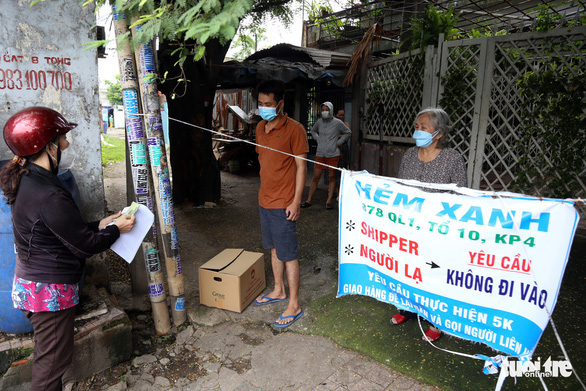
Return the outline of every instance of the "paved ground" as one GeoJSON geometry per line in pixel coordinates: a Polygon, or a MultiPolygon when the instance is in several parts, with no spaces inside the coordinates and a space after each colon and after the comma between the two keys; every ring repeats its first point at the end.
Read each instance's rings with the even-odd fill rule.
{"type": "Polygon", "coordinates": [[[341,348],[326,338],[296,334],[291,332],[274,333],[267,327],[247,323],[229,321],[213,327],[195,327],[190,325],[177,335],[176,342],[161,351],[136,357],[118,383],[91,389],[116,390],[284,390],[433,390],[378,363],[372,361],[352,351],[341,348]]]}
{"type": "MultiPolygon", "coordinates": [[[[225,248],[239,248],[262,252],[257,202],[258,175],[235,175],[222,172],[222,203],[207,209],[187,204],[177,205],[175,211],[186,287],[189,321],[170,333],[168,338],[155,338],[147,302],[143,298],[125,301],[133,322],[133,333],[139,337],[134,342],[136,358],[75,386],[74,390],[207,390],[300,390],[321,389],[344,390],[425,390],[438,389],[417,382],[359,353],[340,347],[327,338],[309,335],[316,319],[321,319],[320,314],[309,312],[285,332],[274,330],[271,325],[285,307],[285,302],[259,307],[251,305],[241,314],[200,306],[197,268],[225,248]]],[[[314,300],[335,293],[337,285],[337,212],[324,209],[326,193],[323,184],[316,194],[314,206],[303,210],[298,225],[301,278],[301,304],[305,309],[314,300]]],[[[108,210],[118,210],[125,205],[123,166],[112,166],[105,170],[108,210]]],[[[474,375],[460,370],[452,381],[442,382],[447,388],[470,389],[456,384],[467,384],[462,379],[474,375]]],[[[579,332],[580,322],[560,322],[561,332],[579,332]]],[[[269,287],[272,283],[268,253],[265,262],[269,287]]],[[[417,346],[424,358],[431,350],[417,346]]],[[[430,363],[423,360],[412,364],[422,367],[430,363]]],[[[495,379],[488,379],[489,388],[494,386],[495,379]]],[[[416,346],[407,342],[397,347],[416,346]]],[[[460,362],[450,356],[440,358],[460,362]]],[[[474,367],[475,374],[480,376],[478,368],[474,367]]],[[[389,359],[394,354],[389,348],[389,359]]],[[[567,299],[574,300],[571,293],[567,299]]]]}
{"type": "MultiPolygon", "coordinates": [[[[176,207],[176,217],[181,246],[189,319],[188,323],[171,331],[176,341],[166,344],[154,337],[136,340],[137,349],[137,355],[134,359],[81,384],[69,385],[74,390],[307,390],[435,390],[436,388],[422,384],[360,354],[337,345],[327,338],[307,335],[307,325],[316,314],[307,314],[283,333],[270,326],[287,304],[281,302],[260,307],[251,305],[241,314],[199,306],[197,267],[226,247],[244,248],[251,251],[261,251],[256,194],[259,185],[257,176],[222,174],[223,205],[208,209],[182,205],[176,207]]],[[[318,202],[325,201],[325,191],[317,192],[315,206],[303,212],[307,217],[299,222],[302,303],[333,292],[336,285],[337,212],[327,211],[318,202]]],[[[118,210],[125,204],[123,166],[115,165],[105,169],[105,188],[109,211],[118,210]]],[[[148,311],[136,318],[132,315],[135,333],[152,332],[147,303],[141,299],[132,301],[127,297],[121,297],[121,301],[132,307],[148,311]]],[[[272,276],[267,262],[267,276],[272,276]]]]}

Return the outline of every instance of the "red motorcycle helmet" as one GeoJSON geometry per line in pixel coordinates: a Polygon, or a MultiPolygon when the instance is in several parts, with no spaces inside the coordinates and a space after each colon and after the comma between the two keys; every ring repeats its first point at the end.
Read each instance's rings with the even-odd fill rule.
{"type": "Polygon", "coordinates": [[[38,152],[51,140],[57,136],[64,134],[75,128],[77,124],[69,122],[58,112],[52,109],[44,107],[30,107],[18,112],[9,118],[4,127],[3,132],[4,140],[12,152],[18,156],[27,156],[32,155],[38,152]]]}

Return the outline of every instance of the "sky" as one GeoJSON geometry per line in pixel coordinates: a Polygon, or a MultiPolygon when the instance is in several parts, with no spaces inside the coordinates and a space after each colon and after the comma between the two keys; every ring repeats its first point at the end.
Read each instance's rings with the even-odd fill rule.
{"type": "MultiPolygon", "coordinates": [[[[288,28],[284,28],[281,22],[276,19],[269,20],[266,30],[267,40],[263,41],[259,43],[258,50],[269,48],[280,43],[287,43],[299,46],[301,46],[303,19],[307,19],[307,12],[303,13],[303,4],[293,0],[291,3],[295,7],[294,12],[293,23],[288,28]]],[[[336,11],[340,11],[342,8],[337,1],[330,1],[330,6],[336,11]]],[[[227,57],[231,57],[238,51],[232,45],[227,54],[227,57]]],[[[241,24],[245,22],[244,20],[241,24]]]]}
{"type": "MultiPolygon", "coordinates": [[[[287,43],[299,46],[301,45],[302,29],[302,5],[295,3],[296,8],[294,11],[293,23],[286,29],[278,19],[269,19],[266,28],[266,33],[267,39],[258,43],[258,50],[266,49],[280,43],[287,43]]],[[[227,53],[227,57],[233,57],[235,53],[239,50],[232,45],[227,53]]],[[[241,25],[246,22],[246,20],[242,20],[241,25]]]]}
{"type": "MultiPolygon", "coordinates": [[[[296,2],[292,2],[295,6],[293,21],[289,27],[285,28],[279,20],[276,19],[267,21],[266,31],[267,40],[260,42],[258,50],[266,49],[280,43],[287,43],[300,46],[301,44],[303,17],[307,18],[307,13],[302,13],[302,4],[296,2]]],[[[115,75],[119,73],[116,51],[116,46],[115,42],[111,42],[106,46],[107,58],[98,60],[100,76],[100,89],[104,91],[106,87],[104,80],[115,81],[115,75]]],[[[111,14],[111,10],[108,5],[104,5],[98,14],[97,21],[97,25],[105,25],[107,39],[113,39],[114,37],[111,14]]],[[[231,47],[227,55],[229,57],[233,56],[237,51],[231,47]]],[[[342,9],[334,0],[331,4],[335,10],[342,9]]]]}

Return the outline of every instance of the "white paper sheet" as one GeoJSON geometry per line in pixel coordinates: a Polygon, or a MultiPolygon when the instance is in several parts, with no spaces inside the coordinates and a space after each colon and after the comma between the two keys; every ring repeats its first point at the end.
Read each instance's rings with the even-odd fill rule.
{"type": "MultiPolygon", "coordinates": [[[[144,238],[153,225],[154,219],[154,215],[148,208],[141,204],[135,214],[136,220],[135,225],[131,231],[127,233],[122,233],[119,238],[111,247],[111,249],[124,259],[128,264],[132,262],[144,238]]],[[[123,212],[126,210],[126,207],[123,212]]]]}

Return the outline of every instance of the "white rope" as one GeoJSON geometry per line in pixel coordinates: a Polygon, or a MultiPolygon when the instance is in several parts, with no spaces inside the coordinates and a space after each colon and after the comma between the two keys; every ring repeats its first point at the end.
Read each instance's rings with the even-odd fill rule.
{"type": "MultiPolygon", "coordinates": [[[[489,191],[479,190],[463,187],[459,187],[455,184],[437,184],[425,183],[414,180],[409,180],[396,178],[392,178],[392,180],[406,185],[411,186],[441,190],[451,191],[466,195],[477,197],[482,196],[487,196],[500,197],[504,196],[511,197],[520,197],[543,200],[560,201],[552,199],[540,197],[528,196],[520,193],[489,191]]],[[[226,137],[230,139],[248,144],[256,147],[260,147],[269,150],[309,162],[330,168],[341,172],[350,171],[351,175],[363,175],[368,174],[378,178],[379,177],[388,179],[390,177],[381,176],[363,171],[352,171],[318,162],[316,161],[291,154],[243,139],[196,125],[165,115],[161,115],[162,118],[166,118],[185,125],[198,129],[203,130],[222,137],[226,137]]],[[[586,200],[579,198],[561,200],[564,202],[571,202],[580,205],[584,205],[586,200]]],[[[137,114],[141,116],[149,116],[149,114],[137,114]]]]}
{"type": "MultiPolygon", "coordinates": [[[[533,197],[518,193],[476,190],[475,189],[458,187],[456,184],[435,184],[423,183],[416,180],[408,180],[396,178],[391,179],[395,181],[410,186],[457,192],[461,194],[475,197],[488,196],[496,197],[502,200],[506,207],[510,210],[506,204],[505,197],[519,197],[549,201],[561,201],[552,199],[539,197],[533,197]]],[[[321,165],[341,172],[345,171],[349,171],[341,168],[332,166],[288,153],[233,136],[167,116],[161,116],[182,124],[218,135],[254,146],[263,148],[295,158],[321,165]]],[[[548,307],[544,306],[549,318],[549,321],[565,358],[570,364],[574,374],[585,391],[586,387],[572,365],[566,350],[552,318],[548,307]]],[[[453,354],[478,360],[486,360],[478,356],[449,350],[438,347],[426,338],[427,342],[435,348],[442,351],[453,354]]],[[[580,198],[560,200],[563,202],[570,202],[579,205],[585,205],[585,200],[580,198]]],[[[357,172],[350,170],[350,175],[361,175],[368,174],[366,171],[357,172]]],[[[538,376],[545,390],[547,391],[547,387],[542,377],[538,376]]],[[[419,315],[418,316],[418,323],[423,336],[424,334],[419,315]]],[[[531,271],[535,284],[537,285],[533,271],[531,271]]],[[[522,247],[527,257],[525,246],[522,247]]],[[[381,177],[375,174],[370,174],[376,177],[381,177]]],[[[146,116],[149,114],[138,114],[146,116]]]]}
{"type": "MultiPolygon", "coordinates": [[[[558,331],[553,320],[552,315],[549,308],[545,302],[543,309],[547,312],[548,320],[552,327],[553,332],[564,355],[566,361],[569,363],[572,370],[579,383],[580,383],[583,389],[586,390],[586,386],[585,385],[572,364],[568,354],[562,341],[558,331]]],[[[510,213],[512,209],[511,209],[506,201],[506,198],[501,197],[497,193],[497,196],[502,202],[507,213],[510,213]]],[[[532,268],[530,268],[530,272],[533,279],[534,284],[540,289],[540,287],[537,281],[536,277],[532,268]]],[[[520,229],[517,222],[513,221],[513,229],[515,233],[520,234],[520,229]]],[[[529,258],[525,244],[522,245],[522,250],[526,259],[529,258]]],[[[548,391],[545,383],[540,374],[539,375],[540,380],[545,390],[548,391]]]]}
{"type": "MultiPolygon", "coordinates": [[[[569,363],[574,375],[584,390],[586,390],[586,387],[572,364],[552,317],[551,313],[547,305],[543,305],[548,317],[549,323],[551,324],[554,334],[563,353],[566,361],[569,363]]],[[[449,353],[478,360],[483,360],[483,358],[477,356],[459,352],[457,352],[441,348],[432,343],[428,338],[424,339],[436,349],[449,353]]],[[[502,195],[497,193],[495,194],[502,202],[506,211],[511,212],[511,209],[506,201],[506,198],[500,196],[502,195]]],[[[537,373],[544,390],[548,391],[548,388],[540,372],[537,373]]],[[[418,322],[422,335],[425,335],[421,323],[420,317],[418,314],[418,322]]],[[[536,286],[538,286],[535,275],[531,268],[531,275],[536,286]]],[[[525,245],[523,245],[522,250],[526,258],[528,258],[527,250],[525,245]]],[[[519,232],[519,227],[515,222],[514,228],[518,234],[519,232]]],[[[497,383],[497,390],[501,388],[497,383]]]]}
{"type": "MultiPolygon", "coordinates": [[[[329,168],[337,170],[341,172],[345,169],[340,168],[321,163],[305,158],[275,149],[255,143],[251,141],[243,139],[223,133],[214,130],[199,126],[183,121],[171,117],[167,117],[167,118],[179,123],[186,125],[215,134],[219,136],[224,137],[242,142],[256,147],[260,147],[276,152],[298,159],[328,167],[329,168]]],[[[144,113],[140,115],[145,115],[144,113]]]]}
{"type": "Polygon", "coordinates": [[[477,356],[478,355],[472,355],[470,354],[453,351],[441,348],[432,343],[430,339],[426,337],[421,322],[421,318],[419,314],[418,314],[417,318],[419,327],[423,337],[424,335],[426,341],[435,348],[442,351],[456,355],[457,355],[478,360],[482,360],[485,361],[485,359],[477,356]]]}

